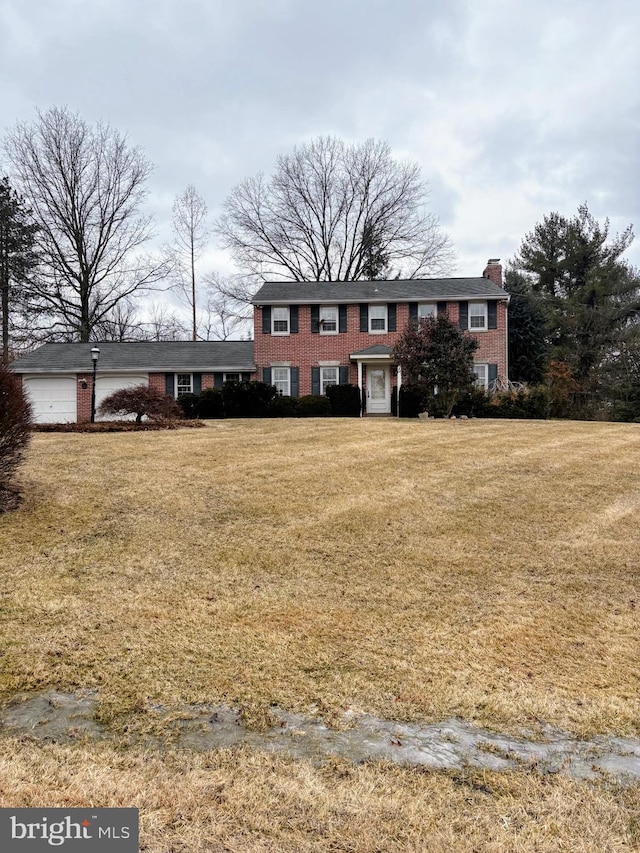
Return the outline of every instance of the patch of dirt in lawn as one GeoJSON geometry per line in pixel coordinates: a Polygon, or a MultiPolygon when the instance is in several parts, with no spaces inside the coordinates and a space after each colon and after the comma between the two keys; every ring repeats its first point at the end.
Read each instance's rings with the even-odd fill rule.
{"type": "Polygon", "coordinates": [[[18,509],[22,502],[22,496],[18,488],[4,487],[0,486],[0,515],[18,509]]]}
{"type": "MultiPolygon", "coordinates": [[[[261,732],[252,731],[243,723],[242,712],[225,706],[201,705],[186,707],[176,714],[159,705],[149,710],[157,721],[154,735],[132,738],[131,743],[160,750],[167,746],[187,750],[208,751],[242,744],[258,750],[321,761],[336,757],[359,763],[374,760],[387,760],[398,764],[450,770],[467,767],[497,771],[503,770],[532,769],[541,774],[560,773],[579,779],[613,778],[619,781],[640,781],[640,739],[606,736],[580,740],[548,726],[535,738],[524,734],[520,737],[505,736],[454,718],[436,724],[424,725],[385,720],[365,714],[345,713],[345,722],[348,727],[342,730],[331,729],[311,710],[308,715],[290,713],[278,708],[271,708],[273,724],[261,732]]],[[[35,695],[21,694],[0,711],[0,733],[11,736],[23,736],[64,743],[79,739],[105,739],[113,736],[95,720],[97,694],[91,691],[69,694],[52,691],[35,695]]]]}

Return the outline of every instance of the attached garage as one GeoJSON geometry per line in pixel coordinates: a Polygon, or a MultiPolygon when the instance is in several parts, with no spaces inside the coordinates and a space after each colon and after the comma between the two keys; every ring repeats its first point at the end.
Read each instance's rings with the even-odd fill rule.
{"type": "MultiPolygon", "coordinates": [[[[126,388],[141,385],[148,386],[148,374],[140,374],[135,375],[129,374],[114,374],[102,375],[98,374],[96,382],[96,412],[97,412],[103,400],[116,391],[126,388]]],[[[122,419],[122,416],[103,416],[96,414],[96,420],[105,420],[122,419]]],[[[131,419],[136,418],[132,414],[131,419]]]]}
{"type": "Polygon", "coordinates": [[[35,423],[54,423],[77,422],[77,383],[76,376],[42,375],[23,375],[23,388],[27,391],[33,410],[33,416],[35,423]]]}

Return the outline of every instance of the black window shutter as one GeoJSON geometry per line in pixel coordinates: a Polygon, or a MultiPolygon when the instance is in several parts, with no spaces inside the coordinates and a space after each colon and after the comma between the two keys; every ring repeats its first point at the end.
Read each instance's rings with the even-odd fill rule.
{"type": "Polygon", "coordinates": [[[418,302],[409,302],[409,321],[414,320],[413,321],[417,320],[418,316],[418,302]]]}
{"type": "Polygon", "coordinates": [[[319,305],[313,305],[310,307],[311,321],[311,333],[319,333],[319,305]]]}
{"type": "Polygon", "coordinates": [[[250,381],[250,376],[251,376],[250,372],[245,372],[241,373],[241,381],[246,382],[250,381]]]}
{"type": "Polygon", "coordinates": [[[340,305],[338,309],[339,313],[339,333],[347,333],[347,305],[340,305]]]}
{"type": "Polygon", "coordinates": [[[397,328],[397,307],[395,303],[391,303],[387,305],[388,323],[388,332],[395,332],[397,328]]]}
{"type": "Polygon", "coordinates": [[[488,313],[488,330],[497,329],[497,301],[492,300],[487,303],[488,313]]]}
{"type": "Polygon", "coordinates": [[[165,373],[165,394],[169,396],[174,396],[174,373],[165,373]]]}
{"type": "Polygon", "coordinates": [[[299,397],[299,367],[290,367],[290,389],[292,397],[299,397]]]}
{"type": "Polygon", "coordinates": [[[262,382],[271,385],[271,368],[269,367],[264,367],[263,370],[263,375],[262,382]]]}
{"type": "Polygon", "coordinates": [[[339,368],[339,384],[344,385],[349,384],[349,366],[343,366],[339,368]]]}
{"type": "Polygon", "coordinates": [[[459,327],[462,329],[468,329],[468,301],[461,301],[459,304],[459,327]]]}
{"type": "Polygon", "coordinates": [[[200,394],[202,390],[202,373],[194,373],[192,376],[192,390],[194,394],[200,394]]]}
{"type": "Polygon", "coordinates": [[[489,383],[497,381],[498,376],[498,364],[488,364],[488,379],[489,383]]]}
{"type": "Polygon", "coordinates": [[[262,306],[262,334],[271,334],[271,306],[262,306]]]}
{"type": "Polygon", "coordinates": [[[437,313],[438,315],[442,315],[446,314],[447,310],[447,302],[445,301],[438,301],[437,304],[437,313]]]}
{"type": "Polygon", "coordinates": [[[360,304],[360,332],[368,332],[368,304],[360,304]]]}
{"type": "Polygon", "coordinates": [[[311,367],[312,395],[320,395],[320,367],[311,367]]]}
{"type": "Polygon", "coordinates": [[[295,305],[290,306],[290,333],[298,333],[299,329],[299,306],[295,305]]]}
{"type": "Polygon", "coordinates": [[[223,387],[223,374],[219,372],[215,373],[214,374],[214,387],[220,389],[223,387]]]}

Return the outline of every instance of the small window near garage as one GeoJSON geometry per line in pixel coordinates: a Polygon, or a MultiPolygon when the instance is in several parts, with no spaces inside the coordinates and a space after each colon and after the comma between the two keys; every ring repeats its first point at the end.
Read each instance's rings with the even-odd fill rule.
{"type": "Polygon", "coordinates": [[[273,307],[272,312],[272,335],[288,335],[290,331],[290,316],[289,307],[273,307]]]}
{"type": "Polygon", "coordinates": [[[437,303],[418,303],[418,311],[417,313],[418,319],[433,318],[437,317],[437,303]]]}
{"type": "Polygon", "coordinates": [[[387,331],[387,305],[369,305],[369,333],[383,333],[387,331]]]}
{"type": "Polygon", "coordinates": [[[229,373],[223,373],[223,382],[231,381],[236,382],[241,382],[241,374],[238,372],[231,372],[229,373]]]}
{"type": "Polygon", "coordinates": [[[176,389],[175,393],[176,397],[183,394],[190,394],[193,390],[193,381],[192,374],[176,374],[176,389]]]}
{"type": "Polygon", "coordinates": [[[339,384],[339,367],[320,367],[320,394],[322,395],[326,394],[326,389],[331,385],[335,385],[339,384]]]}
{"type": "Polygon", "coordinates": [[[291,396],[290,383],[290,368],[274,367],[272,370],[272,383],[276,388],[279,395],[284,396],[291,396]]]}
{"type": "Polygon", "coordinates": [[[473,364],[473,371],[476,377],[475,383],[476,387],[487,390],[488,386],[488,364],[473,364]]]}
{"type": "Polygon", "coordinates": [[[469,330],[487,330],[487,302],[469,302],[469,330]]]}
{"type": "Polygon", "coordinates": [[[329,307],[321,306],[319,313],[319,329],[321,335],[325,335],[338,334],[338,307],[329,307]]]}

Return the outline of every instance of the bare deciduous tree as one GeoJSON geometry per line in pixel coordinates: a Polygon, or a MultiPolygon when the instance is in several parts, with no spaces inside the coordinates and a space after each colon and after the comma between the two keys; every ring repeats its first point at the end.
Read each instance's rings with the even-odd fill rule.
{"type": "Polygon", "coordinates": [[[187,298],[192,314],[192,338],[197,341],[197,311],[195,262],[202,254],[206,245],[208,234],[206,221],[207,207],[193,185],[189,185],[181,196],[176,197],[173,208],[174,250],[177,271],[180,278],[181,289],[187,298]]]}
{"type": "Polygon", "coordinates": [[[217,223],[217,231],[225,247],[230,250],[244,273],[256,279],[317,280],[340,281],[380,278],[391,273],[412,278],[443,273],[453,260],[450,240],[440,229],[437,218],[427,210],[428,191],[416,163],[394,161],[388,142],[372,140],[352,147],[333,137],[321,137],[295,149],[292,155],[278,157],[274,174],[268,179],[261,174],[245,180],[233,189],[224,206],[224,213],[217,223]]]}
{"type": "Polygon", "coordinates": [[[140,209],[146,195],[145,182],[152,168],[138,148],[129,146],[126,139],[108,125],[89,126],[80,116],[65,109],[55,107],[39,113],[35,123],[20,123],[6,136],[5,149],[19,182],[19,188],[31,207],[40,230],[36,233],[43,264],[33,295],[49,318],[49,328],[53,336],[89,341],[100,322],[109,315],[120,301],[143,289],[152,289],[168,272],[167,262],[141,254],[141,248],[152,235],[150,218],[141,214],[140,209]]]}
{"type": "Polygon", "coordinates": [[[200,336],[207,340],[228,340],[232,338],[241,339],[250,337],[252,307],[249,301],[251,297],[244,299],[239,298],[239,290],[241,286],[236,278],[228,279],[220,275],[215,271],[205,276],[206,289],[206,297],[204,307],[203,318],[200,323],[200,336]]]}

